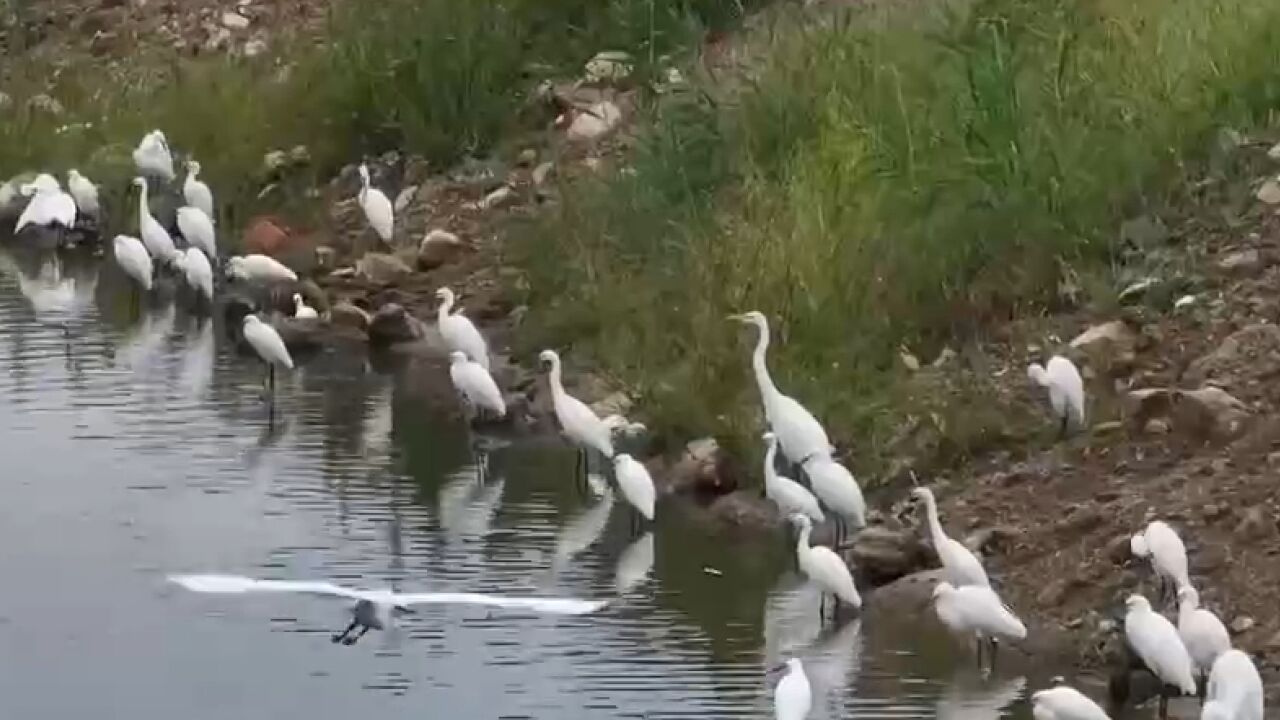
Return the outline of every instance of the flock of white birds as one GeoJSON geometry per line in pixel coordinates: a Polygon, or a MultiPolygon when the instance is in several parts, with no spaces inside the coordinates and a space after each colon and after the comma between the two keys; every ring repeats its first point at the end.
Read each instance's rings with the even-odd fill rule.
{"type": "MultiPolygon", "coordinates": [[[[758,334],[751,361],[768,428],[763,436],[765,493],[797,530],[796,561],[801,572],[834,601],[835,614],[844,606],[860,609],[862,602],[847,563],[831,548],[809,544],[814,523],[833,522],[838,547],[843,536],[866,525],[866,502],[853,474],[837,460],[824,427],[799,401],[779,391],[768,370],[769,324],[764,314],[754,311],[729,318],[756,328],[758,334]],[[800,472],[808,485],[778,473],[779,463],[800,472]]],[[[1230,636],[1215,614],[1199,606],[1199,596],[1190,581],[1184,544],[1168,524],[1156,520],[1131,539],[1133,555],[1150,559],[1166,602],[1178,604],[1177,625],[1162,616],[1143,595],[1129,596],[1123,630],[1130,650],[1164,684],[1159,711],[1164,717],[1170,693],[1196,694],[1198,678],[1207,681],[1201,720],[1263,720],[1263,691],[1260,677],[1250,657],[1231,647],[1230,636]]],[[[175,269],[203,303],[212,303],[217,252],[214,195],[199,177],[200,163],[188,159],[181,193],[186,204],[177,210],[177,231],[187,247],[179,249],[168,229],[151,215],[147,194],[152,185],[175,181],[173,157],[163,132],[147,133],[132,154],[137,168],[139,238],[120,234],[113,239],[115,261],[143,292],[151,290],[157,268],[175,269]]],[[[1026,639],[1028,629],[997,594],[979,558],[963,544],[946,536],[932,491],[917,486],[911,496],[924,507],[929,535],[945,576],[933,589],[934,608],[940,621],[954,633],[975,637],[980,665],[987,646],[993,667],[998,643],[1026,639]]],[[[563,433],[579,450],[579,478],[586,483],[592,452],[611,462],[618,488],[641,522],[654,521],[656,490],[646,465],[614,447],[615,418],[604,419],[564,389],[560,356],[548,349],[538,356],[547,374],[554,412],[563,433]]],[[[296,583],[221,576],[176,576],[174,581],[203,592],[301,591],[355,598],[352,624],[334,640],[346,642],[384,624],[384,614],[421,602],[477,602],[553,612],[591,612],[602,605],[586,601],[430,594],[400,595],[386,591],[356,591],[323,583],[296,583]]],[[[455,306],[455,294],[447,286],[438,290],[438,330],[450,354],[449,375],[470,420],[503,417],[507,411],[502,391],[492,376],[488,346],[479,329],[455,306]]],[[[77,214],[99,215],[98,187],[74,169],[68,172],[68,193],[52,175],[42,174],[19,189],[30,200],[15,225],[15,234],[30,226],[74,227],[77,214]]],[[[1085,424],[1084,386],[1079,371],[1069,359],[1056,355],[1044,366],[1035,363],[1028,368],[1029,379],[1047,390],[1052,412],[1063,433],[1085,424]]],[[[1061,684],[1031,694],[1036,720],[1101,720],[1108,717],[1099,705],[1074,688],[1061,684]]],[[[293,359],[275,327],[251,313],[243,318],[243,337],[268,367],[268,381],[273,389],[275,368],[293,369],[293,359]]],[[[800,720],[810,713],[812,697],[802,661],[790,659],[774,694],[777,720],[800,720]]],[[[297,282],[295,272],[269,256],[252,254],[227,259],[227,277],[264,284],[297,282]]],[[[394,229],[393,207],[386,194],[371,185],[368,169],[361,164],[359,201],[369,225],[381,240],[391,242],[394,229]]],[[[319,319],[319,314],[295,293],[295,317],[319,319]]]]}

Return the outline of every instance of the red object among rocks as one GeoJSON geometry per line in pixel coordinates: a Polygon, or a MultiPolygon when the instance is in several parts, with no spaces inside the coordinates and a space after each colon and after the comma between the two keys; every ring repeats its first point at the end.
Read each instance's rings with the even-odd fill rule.
{"type": "Polygon", "coordinates": [[[277,219],[269,216],[258,216],[250,221],[243,235],[243,246],[246,253],[255,253],[273,256],[290,249],[290,235],[285,225],[277,219]]]}

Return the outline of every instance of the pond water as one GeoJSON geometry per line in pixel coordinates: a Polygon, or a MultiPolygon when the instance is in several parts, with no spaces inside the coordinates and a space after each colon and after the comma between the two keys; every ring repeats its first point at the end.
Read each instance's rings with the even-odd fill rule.
{"type": "Polygon", "coordinates": [[[633,540],[623,505],[584,499],[573,487],[574,456],[554,438],[516,442],[491,450],[481,479],[451,400],[444,365],[371,362],[359,348],[325,351],[280,377],[273,410],[263,400],[261,366],[234,353],[219,324],[154,299],[137,320],[114,267],[47,256],[0,255],[0,449],[7,460],[0,517],[0,717],[47,720],[100,717],[258,720],[283,717],[452,718],[772,718],[769,667],[795,654],[805,659],[816,697],[813,717],[1029,717],[1025,696],[1053,673],[1021,667],[983,679],[972,668],[972,658],[912,619],[867,618],[819,627],[816,595],[800,581],[782,536],[754,538],[717,534],[663,504],[655,533],[633,540]],[[347,619],[344,601],[300,595],[196,595],[166,582],[167,573],[227,573],[286,579],[329,579],[351,586],[613,599],[598,615],[543,617],[456,606],[428,606],[349,647],[329,642],[347,619]]]}

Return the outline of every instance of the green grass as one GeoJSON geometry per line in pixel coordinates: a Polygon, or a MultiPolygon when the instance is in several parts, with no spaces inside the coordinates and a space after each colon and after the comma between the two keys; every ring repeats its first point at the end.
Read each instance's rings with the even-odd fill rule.
{"type": "Polygon", "coordinates": [[[899,381],[898,349],[905,344],[927,360],[943,346],[1021,310],[1053,304],[1061,270],[1115,258],[1119,220],[1161,205],[1205,159],[1217,128],[1257,123],[1280,99],[1280,5],[1249,0],[1115,0],[977,0],[969,3],[892,3],[821,25],[781,27],[764,38],[764,67],[736,93],[682,98],[660,106],[627,175],[573,182],[560,209],[522,249],[531,275],[533,342],[569,344],[635,390],[657,426],[679,436],[712,433],[753,446],[759,424],[756,394],[748,372],[746,333],[723,319],[728,313],[760,308],[776,326],[769,364],[782,387],[805,402],[870,465],[908,413],[950,414],[960,446],[980,446],[1002,433],[999,418],[982,418],[985,387],[949,388],[950,398],[922,397],[899,381]]]}

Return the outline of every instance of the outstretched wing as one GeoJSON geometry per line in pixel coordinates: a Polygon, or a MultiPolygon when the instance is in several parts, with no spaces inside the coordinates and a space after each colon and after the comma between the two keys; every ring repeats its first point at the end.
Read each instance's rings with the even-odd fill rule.
{"type": "Polygon", "coordinates": [[[169,580],[193,592],[224,594],[241,594],[253,592],[278,592],[312,594],[360,600],[386,601],[393,595],[388,591],[364,591],[346,588],[322,581],[297,581],[265,580],[233,575],[210,574],[169,575],[169,580]]]}
{"type": "Polygon", "coordinates": [[[437,604],[469,604],[517,610],[527,610],[544,614],[569,615],[582,615],[598,611],[607,605],[607,601],[596,601],[576,599],[492,596],[474,593],[408,593],[389,595],[388,602],[398,606],[437,604]]]}

